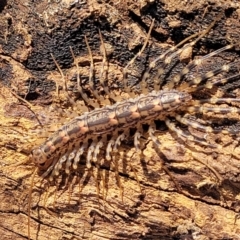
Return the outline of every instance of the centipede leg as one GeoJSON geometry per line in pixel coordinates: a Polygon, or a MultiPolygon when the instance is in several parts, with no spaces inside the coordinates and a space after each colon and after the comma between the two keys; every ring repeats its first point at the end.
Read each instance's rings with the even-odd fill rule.
{"type": "Polygon", "coordinates": [[[191,120],[185,116],[183,117],[179,115],[176,115],[175,117],[177,121],[187,126],[189,126],[193,128],[202,132],[209,133],[215,133],[230,134],[235,134],[235,132],[232,132],[226,129],[220,129],[222,130],[216,129],[211,128],[213,127],[203,125],[196,121],[191,120]]]}
{"type": "Polygon", "coordinates": [[[31,218],[30,214],[31,206],[32,196],[32,192],[34,184],[34,179],[38,170],[37,167],[33,172],[31,180],[31,182],[28,195],[28,238],[29,240],[31,239],[30,228],[30,216],[31,218]]]}
{"type": "Polygon", "coordinates": [[[183,69],[180,73],[173,78],[171,82],[175,85],[176,85],[183,79],[186,74],[190,72],[190,71],[196,67],[201,65],[204,61],[222,52],[232,48],[235,46],[231,44],[222,48],[210,53],[211,54],[206,55],[203,57],[199,59],[194,60],[190,63],[184,68],[183,69]]]}
{"type": "Polygon", "coordinates": [[[81,86],[82,84],[80,76],[80,71],[78,63],[73,51],[71,47],[70,48],[70,49],[74,62],[75,65],[77,70],[77,85],[78,91],[80,94],[82,98],[87,105],[91,105],[91,102],[87,95],[83,90],[82,86],[81,86]]]}
{"type": "Polygon", "coordinates": [[[62,181],[62,175],[61,175],[56,179],[55,183],[56,182],[55,186],[56,185],[54,196],[53,203],[53,208],[55,208],[55,204],[57,199],[57,193],[60,187],[60,185],[62,181]]]}
{"type": "Polygon", "coordinates": [[[77,180],[77,176],[75,175],[74,175],[72,180],[70,184],[69,185],[69,191],[68,204],[70,204],[71,199],[73,191],[73,187],[75,184],[77,180]]]}
{"type": "Polygon", "coordinates": [[[154,123],[153,123],[149,126],[148,133],[149,135],[154,144],[157,149],[160,149],[161,145],[161,144],[157,138],[154,134],[154,133],[156,129],[156,127],[154,123]]]}
{"type": "Polygon", "coordinates": [[[142,127],[143,126],[139,125],[138,124],[137,129],[134,135],[134,144],[137,154],[140,155],[142,151],[140,146],[140,142],[139,139],[141,138],[143,130],[142,131],[142,127]]]}
{"type": "MultiPolygon", "coordinates": [[[[154,84],[154,88],[157,92],[160,88],[160,84],[162,80],[162,75],[165,71],[166,66],[169,65],[176,56],[180,57],[183,52],[188,50],[188,49],[193,47],[198,41],[208,33],[215,24],[221,17],[222,13],[208,26],[208,28],[207,29],[200,32],[192,35],[182,41],[162,54],[150,63],[148,69],[144,74],[143,77],[142,82],[146,82],[150,75],[151,70],[156,67],[157,62],[158,62],[164,59],[163,65],[157,70],[157,74],[154,78],[153,80],[154,84]],[[191,39],[197,37],[196,39],[189,43],[184,46],[183,45],[191,39]],[[183,46],[183,47],[179,49],[176,52],[176,49],[181,46],[183,46]],[[167,57],[170,53],[171,55],[167,57]]],[[[171,90],[178,81],[177,78],[179,77],[177,75],[176,79],[169,82],[167,87],[171,90]]]]}
{"type": "Polygon", "coordinates": [[[115,172],[115,176],[117,181],[117,184],[119,188],[121,199],[123,203],[123,188],[120,177],[119,176],[119,172],[118,168],[119,170],[118,164],[118,160],[116,159],[116,155],[113,155],[112,158],[113,161],[112,161],[114,165],[115,172]]]}
{"type": "Polygon", "coordinates": [[[200,144],[204,146],[207,146],[213,148],[217,148],[217,149],[221,146],[211,144],[206,142],[204,139],[199,138],[195,137],[192,135],[188,134],[180,129],[176,127],[175,123],[171,122],[169,118],[166,118],[165,122],[168,128],[175,133],[176,133],[177,136],[185,142],[186,140],[188,144],[191,142],[195,142],[200,144]]]}
{"type": "Polygon", "coordinates": [[[139,178],[137,174],[137,171],[136,170],[130,162],[129,165],[134,174],[136,180],[138,184],[139,190],[141,193],[143,192],[142,189],[139,178]]]}
{"type": "Polygon", "coordinates": [[[199,158],[194,152],[188,150],[188,151],[193,158],[195,160],[201,163],[210,169],[211,172],[212,170],[212,172],[216,177],[218,179],[218,183],[221,185],[223,181],[223,179],[219,173],[212,167],[207,163],[204,161],[203,161],[200,159],[199,158]]]}
{"type": "MultiPolygon", "coordinates": [[[[89,81],[89,85],[95,98],[100,102],[100,100],[101,100],[99,95],[96,89],[95,90],[94,81],[94,65],[92,52],[90,47],[86,36],[85,35],[85,40],[87,47],[90,59],[90,64],[89,81]]],[[[96,107],[98,107],[97,104],[96,107]]]]}
{"type": "Polygon", "coordinates": [[[231,113],[240,113],[240,108],[234,107],[211,107],[199,106],[201,107],[195,106],[190,106],[192,107],[187,107],[186,110],[190,113],[203,113],[203,114],[212,112],[215,113],[220,113],[224,114],[231,113]]]}
{"type": "MultiPolygon", "coordinates": [[[[70,96],[68,91],[67,82],[66,76],[64,75],[62,70],[58,63],[52,53],[51,56],[61,76],[63,83],[63,89],[67,94],[67,98],[71,105],[74,105],[75,103],[74,101],[70,96]]],[[[56,89],[58,97],[59,97],[59,87],[57,83],[56,84],[56,89]]]]}
{"type": "Polygon", "coordinates": [[[103,37],[100,30],[99,29],[99,33],[101,44],[101,45],[100,49],[103,54],[103,58],[102,63],[100,75],[100,83],[103,87],[104,88],[104,92],[108,95],[110,99],[114,101],[115,96],[111,90],[110,92],[106,82],[109,66],[109,64],[107,58],[107,54],[105,46],[103,39],[103,37]],[[105,68],[106,65],[106,70],[105,68]]]}
{"type": "MultiPolygon", "coordinates": [[[[150,38],[151,32],[153,28],[154,24],[154,20],[153,20],[150,27],[145,41],[144,44],[139,52],[130,60],[126,66],[123,71],[123,80],[124,88],[126,91],[126,92],[130,94],[131,93],[130,88],[131,87],[127,86],[127,81],[128,69],[135,61],[138,57],[140,57],[147,45],[150,38]]],[[[147,92],[147,86],[145,81],[144,80],[140,82],[142,83],[141,84],[142,92],[145,93],[147,92]]]]}

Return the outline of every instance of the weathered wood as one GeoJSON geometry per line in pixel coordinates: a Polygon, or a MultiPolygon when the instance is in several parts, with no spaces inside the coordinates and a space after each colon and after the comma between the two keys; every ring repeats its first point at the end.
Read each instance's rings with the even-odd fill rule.
{"type": "MultiPolygon", "coordinates": [[[[102,59],[98,29],[101,31],[109,52],[109,70],[108,79],[120,87],[122,78],[121,71],[127,63],[139,50],[143,43],[152,18],[156,19],[151,41],[154,42],[143,56],[141,61],[136,63],[130,77],[133,83],[140,78],[148,58],[152,60],[171,45],[175,45],[183,39],[209,25],[213,20],[213,14],[224,10],[224,16],[194,50],[194,55],[204,55],[210,50],[226,45],[230,41],[239,42],[239,4],[231,1],[216,2],[212,1],[200,1],[187,4],[183,1],[109,1],[57,1],[51,3],[45,0],[35,2],[18,0],[0,2],[0,27],[1,31],[0,42],[0,59],[1,63],[0,74],[1,87],[0,98],[0,148],[0,229],[1,239],[26,239],[28,223],[28,195],[33,167],[32,163],[13,165],[27,159],[26,151],[42,140],[37,137],[43,134],[34,113],[45,126],[55,118],[57,127],[70,119],[71,108],[66,104],[62,104],[65,112],[59,123],[59,100],[55,91],[56,82],[62,87],[61,76],[57,71],[50,53],[54,55],[61,67],[70,79],[76,73],[69,47],[72,47],[80,63],[83,80],[87,82],[89,71],[89,58],[84,39],[86,34],[93,52],[96,71],[100,72],[102,59]],[[28,105],[14,96],[10,89],[32,104],[33,113],[28,105]]],[[[121,156],[116,155],[119,167],[117,177],[113,166],[103,166],[99,169],[94,167],[92,172],[87,172],[83,162],[80,168],[78,177],[59,187],[57,192],[53,185],[49,189],[49,195],[44,198],[48,185],[34,187],[31,204],[31,238],[40,240],[51,239],[240,239],[239,200],[240,179],[239,174],[240,164],[239,160],[240,150],[237,141],[227,136],[223,137],[226,145],[220,154],[196,145],[190,149],[165,130],[157,134],[163,145],[161,150],[163,154],[157,154],[151,141],[143,140],[146,145],[141,159],[136,155],[131,141],[122,146],[119,152],[121,156]],[[96,179],[100,187],[100,195],[97,194],[96,179]],[[121,199],[121,189],[123,189],[123,199],[121,199]],[[71,186],[70,182],[74,185],[71,193],[71,186]]],[[[219,57],[213,58],[211,62],[231,61],[238,57],[237,51],[233,51],[219,57]]],[[[61,90],[60,97],[63,102],[68,97],[61,90]]],[[[76,110],[85,111],[80,102],[76,110]]],[[[35,180],[40,182],[41,178],[37,175],[35,180]]]]}

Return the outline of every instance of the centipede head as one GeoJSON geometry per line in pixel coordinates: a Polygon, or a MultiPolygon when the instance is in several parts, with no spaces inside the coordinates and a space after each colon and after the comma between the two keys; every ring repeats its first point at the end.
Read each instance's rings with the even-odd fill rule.
{"type": "Polygon", "coordinates": [[[30,161],[34,163],[39,169],[40,170],[45,170],[51,165],[52,161],[52,159],[47,156],[41,147],[41,146],[32,150],[29,156],[30,161]]]}

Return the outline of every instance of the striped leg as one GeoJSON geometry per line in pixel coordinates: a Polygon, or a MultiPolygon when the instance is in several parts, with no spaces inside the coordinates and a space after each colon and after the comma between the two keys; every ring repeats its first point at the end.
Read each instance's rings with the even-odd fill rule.
{"type": "Polygon", "coordinates": [[[176,133],[177,136],[185,142],[186,140],[188,144],[191,142],[193,142],[201,144],[201,145],[213,148],[221,148],[220,146],[207,143],[205,140],[205,139],[198,138],[188,133],[187,133],[176,127],[175,123],[173,123],[170,119],[166,118],[165,122],[169,129],[175,133],[176,133]]]}
{"type": "MultiPolygon", "coordinates": [[[[100,83],[103,88],[105,93],[106,93],[113,101],[115,96],[111,90],[109,93],[109,89],[106,80],[107,80],[107,76],[108,72],[109,64],[107,60],[107,54],[105,46],[102,35],[100,30],[99,29],[99,33],[101,44],[101,45],[100,49],[103,55],[103,57],[100,75],[100,83]],[[105,68],[106,65],[106,70],[105,68]]],[[[104,99],[101,100],[104,101],[104,99]]]]}
{"type": "MultiPolygon", "coordinates": [[[[154,68],[156,67],[157,62],[164,59],[164,62],[162,66],[158,69],[157,74],[154,78],[154,88],[156,91],[160,89],[160,84],[162,80],[161,76],[165,71],[166,66],[170,64],[175,57],[177,56],[181,59],[181,54],[194,46],[198,41],[206,35],[208,34],[208,33],[219,19],[223,16],[222,15],[221,13],[208,27],[206,30],[194,34],[185,39],[175,46],[171,48],[165,52],[149,64],[149,66],[148,70],[144,73],[142,81],[143,84],[145,84],[150,75],[150,71],[154,68]],[[197,37],[194,41],[190,42],[180,49],[177,48],[181,46],[182,46],[191,39],[197,37]],[[170,53],[171,55],[167,57],[170,53]],[[178,49],[177,51],[175,50],[178,49]]],[[[168,85],[167,87],[171,89],[173,88],[175,83],[171,81],[168,85]]]]}
{"type": "MultiPolygon", "coordinates": [[[[52,53],[51,56],[58,70],[61,75],[61,76],[63,83],[63,90],[67,93],[67,97],[68,101],[72,104],[70,105],[74,105],[75,102],[74,101],[70,96],[68,90],[67,83],[67,79],[65,75],[64,75],[62,70],[56,60],[54,56],[53,55],[52,53]]],[[[56,84],[56,91],[59,98],[59,87],[57,83],[56,84]]]]}
{"type": "Polygon", "coordinates": [[[89,80],[89,85],[95,98],[99,101],[101,100],[99,95],[96,89],[95,90],[94,81],[94,65],[92,52],[90,47],[86,36],[85,35],[85,40],[87,47],[90,59],[90,65],[89,80]]]}
{"type": "Polygon", "coordinates": [[[156,148],[159,149],[161,145],[161,144],[157,138],[154,134],[154,133],[156,130],[156,128],[155,123],[151,123],[150,127],[149,125],[148,133],[156,148]]]}
{"type": "Polygon", "coordinates": [[[240,103],[240,98],[210,98],[210,99],[194,100],[192,100],[192,104],[190,105],[195,105],[193,106],[199,105],[199,106],[203,104],[204,103],[208,103],[212,104],[223,103],[231,104],[235,102],[236,103],[240,103]]]}
{"type": "Polygon", "coordinates": [[[234,107],[212,107],[196,106],[190,106],[192,107],[187,107],[186,110],[191,113],[207,113],[211,112],[216,113],[220,113],[224,114],[231,113],[240,113],[240,108],[234,107]]]}
{"type": "MultiPolygon", "coordinates": [[[[128,94],[131,94],[130,88],[131,87],[127,86],[127,81],[128,69],[135,61],[138,57],[140,57],[147,45],[150,37],[150,35],[154,25],[154,20],[153,20],[150,27],[144,44],[139,52],[130,60],[126,66],[123,71],[123,80],[124,88],[128,94]]],[[[142,93],[148,93],[146,83],[143,79],[141,82],[142,93]]]]}
{"type": "MultiPolygon", "coordinates": [[[[212,71],[210,71],[206,73],[199,77],[197,77],[191,80],[191,81],[185,84],[188,85],[184,87],[190,87],[194,85],[198,85],[197,86],[203,82],[204,82],[209,79],[223,72],[227,72],[229,71],[231,67],[237,66],[240,62],[240,61],[237,61],[232,63],[223,65],[222,67],[212,71]]],[[[208,88],[210,88],[210,85],[208,85],[208,88]]],[[[193,90],[196,91],[196,89],[193,90]]]]}
{"type": "Polygon", "coordinates": [[[176,115],[175,117],[177,121],[187,126],[189,126],[195,129],[205,133],[219,133],[228,134],[232,134],[231,131],[227,130],[223,129],[225,130],[213,129],[212,127],[208,126],[206,126],[196,121],[190,119],[185,116],[183,117],[179,115],[176,115]]]}
{"type": "MultiPolygon", "coordinates": [[[[231,44],[222,48],[210,53],[210,54],[204,56],[199,59],[194,60],[183,69],[180,73],[181,74],[176,75],[171,82],[175,85],[177,85],[184,77],[187,74],[193,69],[198,66],[202,64],[204,60],[205,60],[222,52],[226,50],[230,49],[234,47],[235,46],[231,44]]],[[[194,82],[189,84],[190,86],[194,84],[196,84],[194,78],[194,82]]],[[[199,81],[198,85],[200,83],[199,81]]],[[[208,74],[210,74],[209,72],[208,74]]]]}
{"type": "Polygon", "coordinates": [[[80,94],[82,98],[87,105],[91,105],[90,100],[87,96],[86,93],[84,93],[82,86],[81,87],[82,83],[80,77],[80,71],[79,66],[73,51],[71,47],[70,48],[70,49],[74,62],[75,65],[77,70],[77,85],[78,91],[80,94]]]}
{"type": "Polygon", "coordinates": [[[238,73],[236,74],[226,78],[221,78],[221,79],[214,82],[210,82],[210,81],[205,83],[204,85],[199,86],[194,90],[197,91],[204,89],[204,88],[211,89],[218,84],[224,84],[234,80],[235,78],[239,78],[240,76],[240,74],[238,73]]]}

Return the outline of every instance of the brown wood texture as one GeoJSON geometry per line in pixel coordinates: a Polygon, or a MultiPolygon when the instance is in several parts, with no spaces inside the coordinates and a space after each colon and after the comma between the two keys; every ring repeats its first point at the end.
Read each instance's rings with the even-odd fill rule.
{"type": "MultiPolygon", "coordinates": [[[[34,165],[28,162],[13,166],[26,160],[29,150],[40,143],[44,134],[48,135],[50,126],[54,129],[85,109],[81,100],[73,110],[66,104],[67,96],[60,86],[60,102],[56,92],[56,83],[63,86],[60,74],[57,70],[50,53],[54,55],[65,74],[71,79],[76,72],[69,47],[71,46],[81,66],[81,74],[83,81],[87,82],[89,73],[89,57],[84,39],[86,35],[93,53],[96,71],[99,75],[102,58],[98,28],[101,32],[108,51],[109,68],[108,81],[118,94],[124,94],[121,83],[122,76],[121,72],[128,62],[140,49],[143,44],[152,19],[155,18],[155,24],[151,36],[151,47],[147,48],[142,57],[131,69],[130,79],[133,83],[140,79],[148,61],[152,60],[164,51],[189,36],[207,27],[222,10],[224,14],[211,32],[198,43],[193,52],[194,57],[200,56],[224,46],[231,42],[239,42],[240,10],[238,1],[218,1],[134,0],[105,1],[85,0],[81,1],[71,0],[50,1],[2,0],[0,4],[0,79],[1,83],[0,106],[0,239],[28,239],[28,197],[34,165]],[[27,100],[31,106],[17,98],[12,92],[27,100]],[[43,130],[39,126],[36,115],[43,124],[43,130]],[[61,113],[58,106],[62,107],[61,113]]],[[[112,166],[93,167],[93,171],[87,171],[83,162],[79,169],[79,174],[65,179],[56,187],[45,182],[41,185],[41,177],[36,175],[31,202],[30,221],[31,239],[45,240],[70,239],[196,239],[240,239],[239,203],[240,199],[240,149],[238,140],[226,135],[222,137],[225,144],[223,150],[219,152],[194,144],[189,148],[163,127],[157,134],[162,146],[159,153],[156,152],[151,141],[147,139],[142,139],[144,147],[143,155],[140,159],[135,153],[132,141],[124,143],[115,157],[118,164],[118,174],[112,166]]],[[[239,58],[238,48],[208,60],[219,66],[225,62],[230,62],[239,58]]],[[[233,90],[229,89],[229,97],[232,91],[240,98],[239,85],[233,90]]],[[[178,67],[174,67],[173,73],[178,72],[178,67]]],[[[75,85],[70,80],[69,85],[75,85]]]]}

